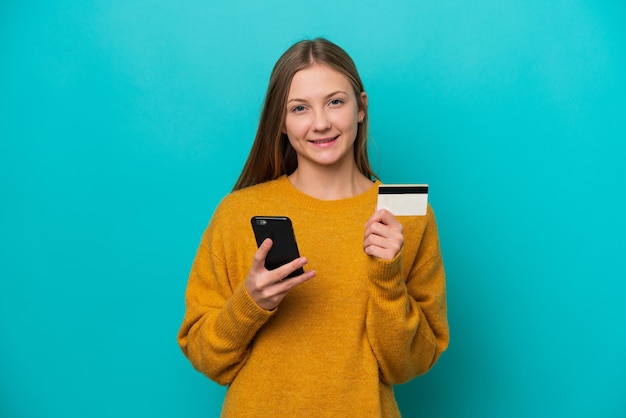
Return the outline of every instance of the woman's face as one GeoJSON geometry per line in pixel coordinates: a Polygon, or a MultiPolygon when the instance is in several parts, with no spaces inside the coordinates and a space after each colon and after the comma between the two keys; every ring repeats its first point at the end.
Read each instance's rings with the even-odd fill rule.
{"type": "MultiPolygon", "coordinates": [[[[294,76],[287,97],[287,105],[284,131],[297,154],[299,167],[309,166],[316,167],[336,166],[347,162],[352,163],[354,159],[353,149],[359,122],[365,115],[364,110],[359,110],[356,96],[348,78],[339,72],[323,65],[315,65],[299,71],[294,76]]],[[[367,99],[365,93],[360,93],[364,104],[367,99]]]]}

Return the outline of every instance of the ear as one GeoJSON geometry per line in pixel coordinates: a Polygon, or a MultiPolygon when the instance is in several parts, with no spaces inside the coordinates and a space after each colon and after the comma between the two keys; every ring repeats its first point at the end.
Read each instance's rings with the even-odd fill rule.
{"type": "Polygon", "coordinates": [[[363,108],[358,110],[358,119],[361,119],[365,117],[366,112],[368,105],[368,98],[366,93],[361,91],[360,96],[363,108]]]}
{"type": "Polygon", "coordinates": [[[283,114],[282,119],[283,117],[280,130],[282,134],[287,135],[286,124],[286,115],[284,115],[283,114]]]}

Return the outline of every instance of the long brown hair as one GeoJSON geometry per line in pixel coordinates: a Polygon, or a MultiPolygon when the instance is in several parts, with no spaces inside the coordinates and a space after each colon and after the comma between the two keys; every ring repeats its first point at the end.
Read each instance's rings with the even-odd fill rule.
{"type": "Polygon", "coordinates": [[[377,178],[370,166],[367,147],[368,121],[367,107],[361,96],[364,88],[356,67],[352,59],[342,48],[323,38],[318,38],[311,40],[303,40],[293,45],[279,58],[272,71],[255,139],[247,160],[235,185],[233,191],[278,178],[282,175],[293,173],[297,167],[297,155],[283,130],[286,113],[286,101],[292,80],[296,72],[317,64],[325,65],[345,75],[352,85],[359,109],[365,113],[363,121],[359,124],[354,145],[355,162],[360,172],[369,179],[377,178]]]}

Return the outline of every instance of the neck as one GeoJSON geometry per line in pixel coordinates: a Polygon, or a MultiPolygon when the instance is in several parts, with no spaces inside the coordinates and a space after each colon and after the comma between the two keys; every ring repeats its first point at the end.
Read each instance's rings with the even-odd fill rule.
{"type": "Polygon", "coordinates": [[[333,168],[327,167],[311,167],[306,165],[300,166],[289,176],[289,180],[296,189],[312,197],[322,200],[336,200],[348,198],[356,196],[365,192],[372,186],[372,181],[364,176],[357,168],[354,163],[350,166],[333,168]]]}

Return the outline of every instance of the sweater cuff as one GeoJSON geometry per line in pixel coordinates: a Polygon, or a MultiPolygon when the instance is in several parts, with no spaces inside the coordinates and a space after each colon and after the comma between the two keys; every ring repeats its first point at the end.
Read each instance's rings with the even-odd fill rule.
{"type": "Polygon", "coordinates": [[[399,290],[398,283],[402,280],[403,276],[402,272],[403,268],[402,257],[402,249],[393,260],[385,260],[377,258],[378,257],[369,256],[368,261],[368,275],[370,282],[374,285],[377,292],[385,299],[394,298],[399,290]]]}
{"type": "Polygon", "coordinates": [[[248,341],[252,339],[260,327],[263,326],[276,311],[266,311],[257,305],[247,291],[245,287],[245,282],[242,282],[240,286],[236,288],[231,298],[228,300],[226,310],[228,316],[228,320],[219,322],[220,327],[228,335],[234,335],[237,340],[244,341],[248,341]]]}

